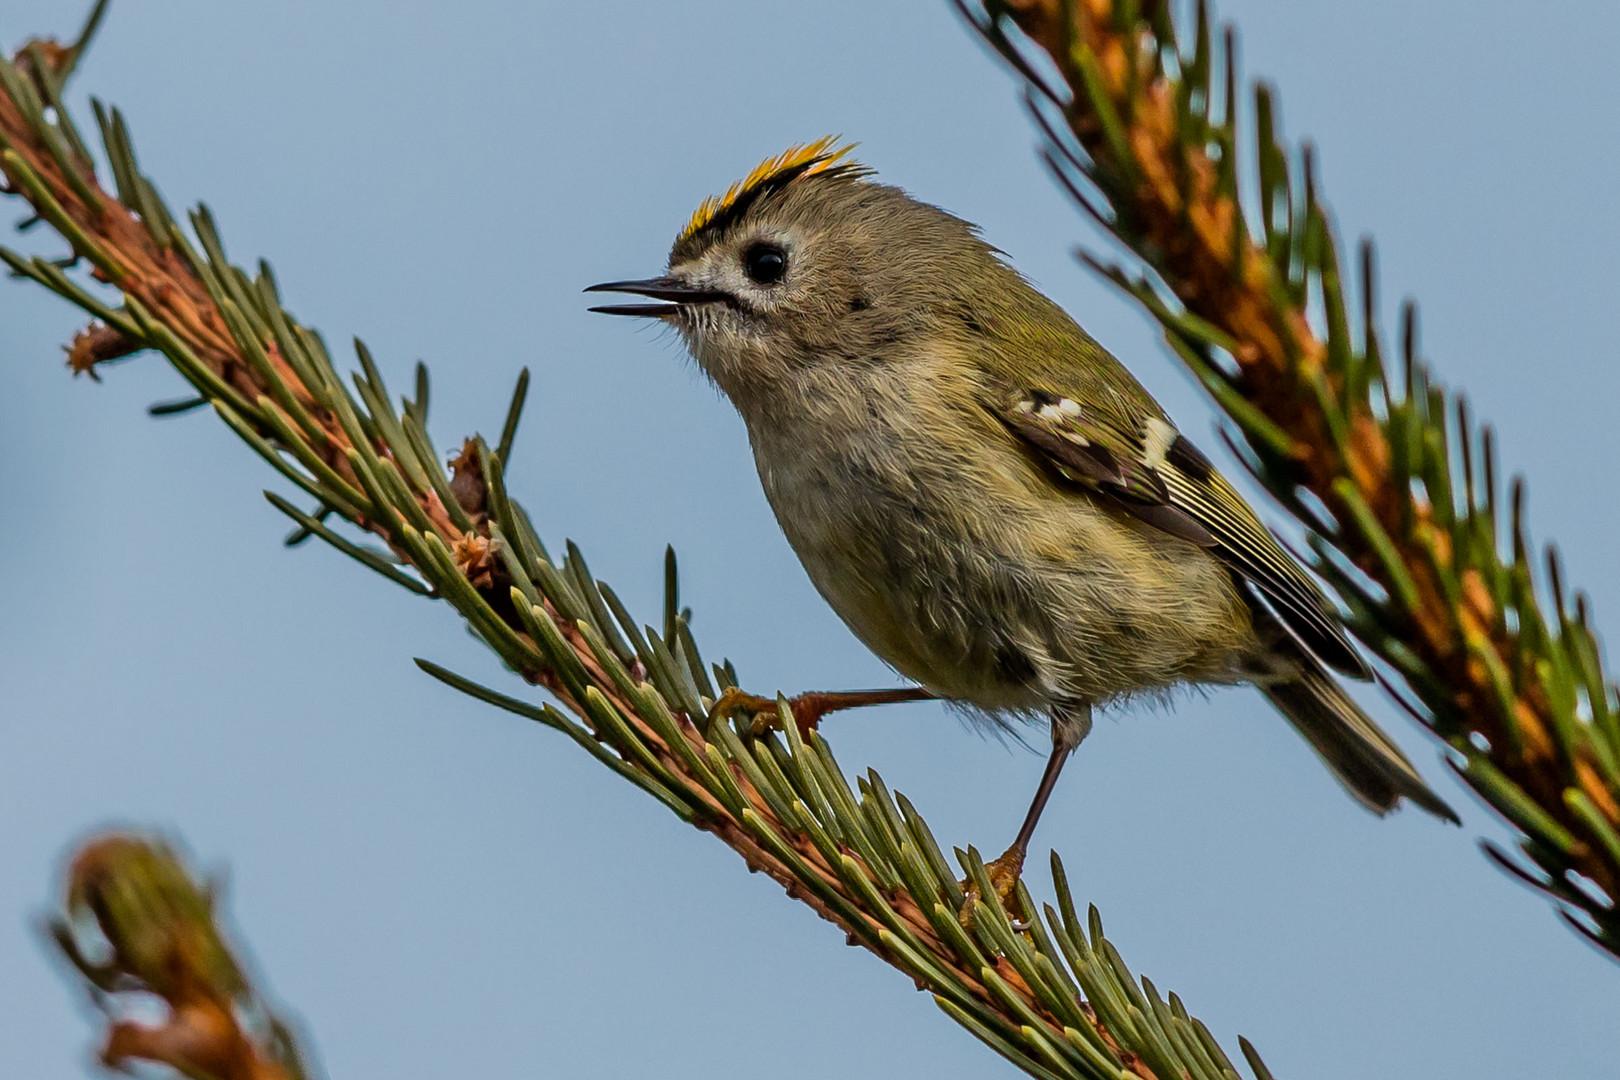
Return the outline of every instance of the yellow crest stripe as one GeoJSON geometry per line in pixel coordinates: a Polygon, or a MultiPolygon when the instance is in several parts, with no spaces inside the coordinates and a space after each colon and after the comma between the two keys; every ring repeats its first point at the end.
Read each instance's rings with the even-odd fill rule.
{"type": "Polygon", "coordinates": [[[846,160],[856,144],[839,145],[839,136],[828,135],[807,144],[797,145],[759,164],[742,179],[733,184],[721,195],[707,197],[696,210],[678,238],[678,242],[689,238],[726,214],[741,201],[780,180],[784,174],[792,174],[791,179],[823,173],[835,168],[851,168],[855,164],[846,160]]]}

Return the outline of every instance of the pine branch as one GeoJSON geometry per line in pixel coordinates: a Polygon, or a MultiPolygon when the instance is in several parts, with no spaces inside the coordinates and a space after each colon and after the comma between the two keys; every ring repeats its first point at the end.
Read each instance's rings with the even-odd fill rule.
{"type": "Polygon", "coordinates": [[[212,889],[197,883],[168,844],[156,838],[110,832],[79,847],[68,868],[63,912],[46,927],[62,954],[82,978],[91,1001],[108,1025],[99,1059],[109,1068],[132,1072],[137,1064],[166,1066],[193,1080],[305,1080],[310,1076],[289,1022],[277,1014],[251,982],[218,924],[212,889]],[[131,1017],[148,994],[164,1001],[168,1014],[158,1023],[148,1025],[131,1017]]]}
{"type": "Polygon", "coordinates": [[[1567,601],[1557,550],[1546,550],[1547,597],[1536,583],[1523,519],[1524,483],[1515,477],[1503,507],[1492,430],[1476,428],[1463,397],[1447,392],[1417,355],[1415,308],[1402,311],[1400,368],[1386,367],[1370,241],[1359,250],[1360,310],[1351,316],[1334,229],[1318,188],[1312,147],[1291,148],[1279,139],[1274,88],[1258,82],[1253,90],[1259,218],[1251,224],[1240,201],[1234,30],[1227,26],[1214,42],[1207,2],[1198,0],[1191,49],[1179,38],[1166,0],[1007,0],[974,7],[958,2],[978,33],[1025,77],[1030,110],[1047,138],[1046,161],[1076,202],[1138,258],[1149,277],[1082,256],[1154,315],[1171,346],[1242,434],[1238,455],[1262,484],[1305,526],[1316,571],[1338,591],[1358,637],[1403,679],[1416,703],[1387,682],[1391,695],[1449,747],[1448,764],[1517,831],[1529,868],[1487,843],[1487,854],[1523,881],[1555,898],[1568,922],[1600,947],[1620,957],[1620,692],[1606,674],[1584,594],[1567,601]],[[1049,85],[1027,48],[1032,41],[1055,68],[1063,85],[1049,85]]]}
{"type": "MultiPolygon", "coordinates": [[[[93,373],[107,360],[146,349],[161,353],[244,442],[315,504],[307,513],[272,495],[298,526],[291,543],[315,535],[398,584],[446,601],[529,688],[544,688],[562,707],[486,688],[423,660],[423,671],[474,697],[556,729],[684,820],[714,835],[859,944],[902,971],[968,1030],[1032,1076],[1069,1080],[1221,1080],[1238,1075],[1228,1057],[1178,1000],[1131,976],[1092,910],[1081,920],[1054,855],[1056,904],[1037,908],[1022,885],[1016,898],[1027,922],[979,902],[963,920],[965,893],[921,816],[871,771],[851,786],[820,735],[801,738],[786,701],[779,698],[780,735],[713,709],[718,693],[736,683],[731,667],[704,664],[681,605],[671,556],[662,632],[637,624],[574,548],[554,561],[503,478],[526,387],[520,382],[496,452],[475,434],[445,471],[425,430],[429,389],[420,367],[414,397],[397,410],[363,343],[351,394],[320,337],[282,307],[268,265],[251,276],[230,263],[207,209],[190,214],[191,240],[138,168],[126,123],[118,112],[94,105],[116,196],[106,191],[60,96],[63,72],[37,44],[0,69],[0,168],[8,183],[90,268],[86,276],[52,261],[0,250],[12,270],[64,296],[98,320],[68,350],[73,370],[93,373]]],[[[955,853],[982,896],[994,896],[977,852],[955,853]]],[[[1270,1076],[1246,1042],[1242,1048],[1259,1080],[1270,1076]]],[[[159,406],[177,412],[194,401],[159,406]]]]}

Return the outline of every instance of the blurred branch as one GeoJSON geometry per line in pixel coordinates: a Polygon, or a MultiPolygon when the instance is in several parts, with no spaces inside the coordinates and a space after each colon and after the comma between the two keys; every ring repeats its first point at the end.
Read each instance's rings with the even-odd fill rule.
{"type": "Polygon", "coordinates": [[[63,914],[50,922],[49,931],[65,957],[80,974],[94,1004],[108,1025],[100,1059],[111,1068],[132,1072],[137,1064],[164,1065],[193,1080],[303,1080],[309,1075],[288,1024],[276,1015],[245,975],[217,923],[212,891],[194,881],[176,854],[160,839],[112,832],[82,845],[68,868],[63,914]],[[149,995],[162,999],[168,1013],[161,1022],[149,1025],[127,1017],[129,1010],[149,995]]]}
{"type": "MultiPolygon", "coordinates": [[[[732,720],[713,704],[737,680],[730,664],[705,665],[680,604],[673,555],[667,560],[667,602],[661,630],[639,625],[573,546],[554,560],[503,480],[527,382],[521,379],[496,453],[475,434],[445,470],[426,431],[429,382],[419,366],[413,396],[397,410],[367,349],[359,342],[352,394],[319,336],[283,308],[268,265],[250,275],[231,263],[207,209],[189,215],[193,242],[140,171],[122,114],[93,103],[115,196],[106,190],[60,96],[60,72],[39,60],[0,64],[0,167],[9,185],[72,249],[73,259],[56,261],[0,250],[11,269],[66,298],[98,320],[69,354],[73,370],[92,372],[107,359],[145,349],[160,352],[231,429],[314,505],[305,512],[277,494],[268,497],[299,526],[288,542],[316,536],[395,583],[446,601],[524,683],[547,689],[563,708],[486,688],[422,660],[424,671],[474,697],[552,727],[683,819],[717,837],[860,945],[902,971],[962,1025],[1030,1075],[1067,1080],[1220,1080],[1237,1075],[1227,1056],[1177,999],[1130,975],[1093,911],[1082,921],[1054,856],[1056,904],[1037,909],[1022,886],[1017,897],[1027,923],[979,903],[962,919],[965,893],[921,816],[871,771],[851,786],[820,735],[801,738],[786,701],[780,701],[782,734],[756,734],[751,718],[732,720]]],[[[995,895],[972,848],[956,857],[983,897],[995,895]]],[[[1260,1080],[1269,1076],[1246,1042],[1243,1050],[1260,1080]]],[[[195,400],[158,405],[163,414],[190,409],[195,400]]]]}
{"type": "Polygon", "coordinates": [[[1385,367],[1370,241],[1359,249],[1360,310],[1351,313],[1334,230],[1321,196],[1312,147],[1292,148],[1280,140],[1275,89],[1262,82],[1253,88],[1254,158],[1241,185],[1235,32],[1228,26],[1215,41],[1206,2],[1197,3],[1191,45],[1179,39],[1166,0],[1009,0],[971,7],[959,0],[974,27],[1026,80],[1030,109],[1046,137],[1046,161],[1076,202],[1138,258],[1148,277],[1083,256],[1154,315],[1172,348],[1224,411],[1243,441],[1237,456],[1306,529],[1316,571],[1338,590],[1358,636],[1404,680],[1416,702],[1386,682],[1393,697],[1448,745],[1448,761],[1480,797],[1516,829],[1528,867],[1488,844],[1489,854],[1518,877],[1555,898],[1572,925],[1612,955],[1620,949],[1620,693],[1606,674],[1584,594],[1568,602],[1556,550],[1546,553],[1547,597],[1536,583],[1523,519],[1524,485],[1517,477],[1503,506],[1492,431],[1476,429],[1462,396],[1447,393],[1417,354],[1415,310],[1403,310],[1400,369],[1385,367]],[[1251,222],[1237,193],[1250,181],[1259,189],[1258,216],[1251,222]]]}
{"type": "Polygon", "coordinates": [[[80,60],[99,30],[110,7],[110,0],[97,0],[77,37],[72,43],[64,45],[52,39],[31,39],[18,50],[18,61],[32,66],[36,73],[46,73],[58,86],[65,85],[74,73],[80,60]]]}

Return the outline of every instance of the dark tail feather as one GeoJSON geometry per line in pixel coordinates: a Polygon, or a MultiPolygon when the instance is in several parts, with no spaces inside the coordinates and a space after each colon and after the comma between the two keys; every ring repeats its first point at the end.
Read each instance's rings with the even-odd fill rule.
{"type": "Polygon", "coordinates": [[[1380,816],[1395,808],[1402,796],[1452,824],[1461,824],[1455,812],[1427,786],[1402,751],[1316,663],[1308,661],[1298,679],[1259,687],[1311,745],[1350,794],[1380,816]]]}

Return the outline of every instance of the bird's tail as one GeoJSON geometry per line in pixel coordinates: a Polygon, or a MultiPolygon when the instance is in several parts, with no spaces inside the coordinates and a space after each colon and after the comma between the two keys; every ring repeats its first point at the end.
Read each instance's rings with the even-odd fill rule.
{"type": "Polygon", "coordinates": [[[1306,739],[1344,787],[1365,806],[1381,815],[1395,808],[1402,796],[1448,822],[1460,824],[1455,812],[1430,789],[1401,750],[1315,661],[1307,659],[1296,678],[1259,687],[1264,694],[1306,739]]]}

